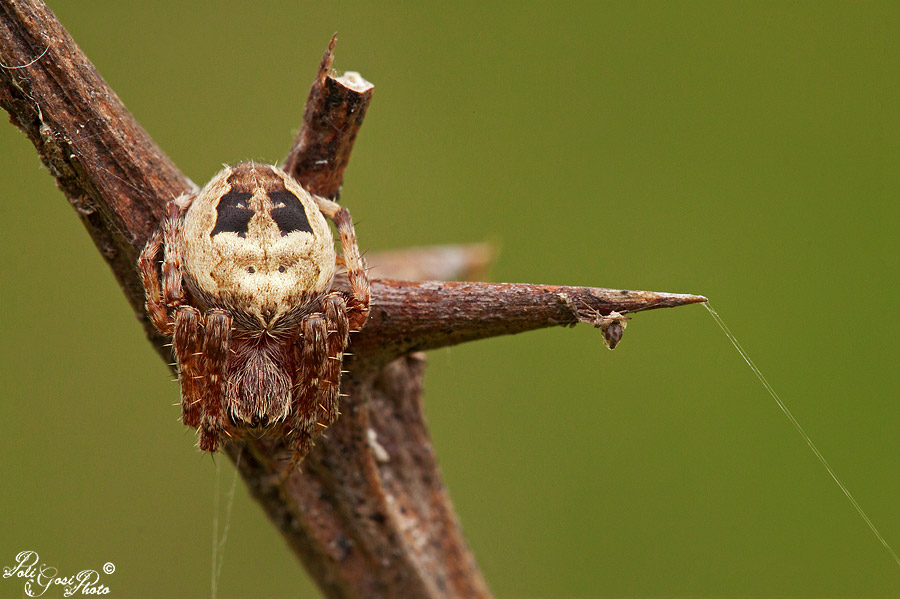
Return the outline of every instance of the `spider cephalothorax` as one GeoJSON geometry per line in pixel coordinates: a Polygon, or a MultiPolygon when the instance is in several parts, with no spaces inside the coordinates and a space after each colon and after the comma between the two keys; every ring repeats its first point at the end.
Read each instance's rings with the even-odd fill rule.
{"type": "Polygon", "coordinates": [[[198,193],[179,197],[168,203],[164,220],[148,242],[138,262],[146,293],[146,306],[154,326],[163,334],[172,337],[181,386],[183,424],[199,429],[199,446],[206,451],[216,451],[223,435],[238,437],[245,433],[288,437],[296,463],[309,451],[315,438],[336,419],[342,360],[350,332],[363,327],[369,310],[369,286],[348,211],[333,202],[310,194],[277,167],[244,162],[221,171],[198,193]],[[351,293],[332,290],[336,260],[333,238],[325,217],[333,219],[340,235],[351,293]],[[164,252],[160,269],[160,249],[164,252]]]}

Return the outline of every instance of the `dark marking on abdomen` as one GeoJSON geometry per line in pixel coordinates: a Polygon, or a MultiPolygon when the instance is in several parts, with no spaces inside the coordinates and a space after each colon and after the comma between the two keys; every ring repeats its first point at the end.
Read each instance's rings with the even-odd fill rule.
{"type": "Polygon", "coordinates": [[[282,236],[295,231],[300,231],[312,233],[312,229],[306,214],[304,206],[292,192],[286,189],[275,191],[269,191],[268,195],[274,207],[271,211],[271,216],[278,226],[282,236]]]}
{"type": "Polygon", "coordinates": [[[211,237],[222,232],[232,232],[237,233],[239,237],[245,237],[249,222],[255,213],[246,202],[252,197],[251,193],[236,191],[232,190],[221,197],[217,206],[217,218],[216,223],[210,235],[211,237]]]}

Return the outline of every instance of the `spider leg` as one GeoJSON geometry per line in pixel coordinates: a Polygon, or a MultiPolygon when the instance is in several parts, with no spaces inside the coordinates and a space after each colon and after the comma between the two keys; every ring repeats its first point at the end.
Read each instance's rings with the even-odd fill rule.
{"type": "Polygon", "coordinates": [[[162,229],[157,229],[151,236],[140,254],[138,265],[146,295],[145,306],[152,322],[157,330],[162,334],[168,336],[172,336],[172,325],[161,297],[159,278],[159,262],[157,258],[163,242],[163,234],[162,229]]]}
{"type": "Polygon", "coordinates": [[[165,304],[171,308],[183,304],[185,300],[182,272],[182,245],[179,231],[181,230],[186,212],[194,198],[193,196],[181,196],[167,203],[166,216],[162,225],[164,238],[165,257],[162,266],[162,282],[165,304]]]}
{"type": "Polygon", "coordinates": [[[295,346],[295,354],[296,368],[292,406],[285,433],[289,436],[291,446],[294,452],[288,471],[299,463],[313,447],[319,411],[317,397],[321,379],[327,362],[327,325],[322,313],[313,313],[304,317],[301,326],[301,337],[295,346]]]}
{"type": "Polygon", "coordinates": [[[360,329],[364,324],[369,313],[370,293],[365,261],[360,254],[354,229],[349,211],[345,208],[334,202],[317,196],[313,196],[321,212],[327,217],[333,220],[339,232],[352,293],[347,303],[350,330],[355,331],[360,329]]]}
{"type": "Polygon", "coordinates": [[[196,195],[183,195],[168,202],[166,209],[166,215],[160,227],[154,231],[141,253],[138,264],[146,294],[146,308],[153,324],[164,335],[173,336],[173,321],[169,317],[167,309],[181,303],[184,297],[181,288],[180,259],[180,245],[177,241],[177,226],[181,223],[188,208],[196,195]],[[157,259],[161,249],[165,249],[165,257],[162,267],[162,285],[160,285],[160,264],[157,259]]]}
{"type": "Polygon", "coordinates": [[[296,371],[294,394],[290,420],[286,425],[285,436],[290,437],[290,444],[294,452],[291,461],[282,475],[284,479],[308,453],[312,449],[315,439],[337,418],[342,358],[349,338],[349,322],[346,303],[342,293],[331,293],[322,300],[324,314],[314,313],[305,317],[301,325],[302,338],[295,347],[295,356],[298,367],[296,371]]]}
{"type": "Polygon", "coordinates": [[[225,382],[224,371],[229,352],[232,317],[226,312],[219,310],[210,310],[206,313],[203,339],[202,358],[204,374],[202,388],[203,400],[200,404],[199,424],[200,428],[200,450],[214,452],[218,447],[219,442],[227,424],[227,414],[225,408],[225,382]]]}
{"type": "Polygon", "coordinates": [[[200,380],[203,374],[201,358],[204,338],[200,312],[192,306],[181,306],[177,308],[174,329],[174,350],[178,367],[181,391],[182,407],[182,420],[185,425],[196,429],[200,423],[200,412],[202,387],[200,380]]]}
{"type": "Polygon", "coordinates": [[[327,357],[321,378],[317,406],[320,413],[316,423],[328,428],[338,416],[340,382],[344,351],[348,343],[350,326],[346,302],[340,293],[331,293],[324,300],[324,313],[328,331],[327,342],[327,357]]]}

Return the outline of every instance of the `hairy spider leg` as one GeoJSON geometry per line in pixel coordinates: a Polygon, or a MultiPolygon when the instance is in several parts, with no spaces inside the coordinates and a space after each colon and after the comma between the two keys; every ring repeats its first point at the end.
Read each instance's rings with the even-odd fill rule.
{"type": "Polygon", "coordinates": [[[182,220],[195,195],[183,195],[168,202],[166,206],[166,214],[161,227],[152,234],[140,255],[138,265],[145,290],[145,306],[153,324],[160,333],[166,336],[173,336],[173,321],[169,316],[167,308],[171,308],[182,303],[184,299],[180,268],[180,245],[176,243],[177,226],[182,220]],[[166,250],[161,270],[158,258],[161,249],[166,250]],[[160,273],[162,273],[162,287],[160,283],[160,273]]]}
{"type": "Polygon", "coordinates": [[[141,252],[138,265],[145,291],[145,307],[153,325],[160,333],[166,336],[172,336],[171,324],[165,305],[162,301],[159,280],[160,273],[158,255],[162,246],[163,235],[161,229],[156,229],[141,252]]]}
{"type": "Polygon", "coordinates": [[[297,366],[295,373],[293,399],[288,428],[290,436],[290,444],[294,452],[288,470],[297,465],[312,448],[318,419],[318,395],[328,356],[327,346],[328,328],[325,317],[319,312],[305,315],[301,323],[300,335],[295,346],[295,358],[297,366]]]}
{"type": "Polygon", "coordinates": [[[335,202],[317,196],[313,196],[321,212],[327,217],[333,220],[340,235],[351,291],[351,296],[347,302],[350,331],[357,331],[364,325],[369,313],[370,296],[369,283],[366,271],[365,263],[359,252],[356,236],[349,211],[335,202]]]}
{"type": "Polygon", "coordinates": [[[178,306],[176,311],[173,343],[177,363],[180,382],[182,407],[182,420],[185,425],[197,429],[200,424],[200,414],[202,395],[202,386],[201,381],[204,375],[201,358],[202,354],[204,337],[200,312],[194,306],[178,306]]]}
{"type": "Polygon", "coordinates": [[[339,394],[342,361],[349,335],[349,321],[345,299],[341,293],[334,292],[327,295],[322,301],[323,313],[314,313],[306,316],[301,325],[301,335],[295,346],[295,358],[298,365],[295,377],[294,400],[289,424],[286,428],[286,434],[292,435],[290,443],[294,453],[288,466],[285,470],[284,477],[293,470],[311,450],[317,437],[336,420],[338,414],[339,394]]]}
{"type": "Polygon", "coordinates": [[[349,339],[350,324],[345,301],[342,295],[337,293],[331,293],[325,297],[323,301],[325,318],[328,330],[327,345],[327,358],[321,379],[319,398],[317,405],[319,412],[317,423],[326,428],[336,420],[338,413],[340,381],[344,350],[346,349],[349,339]]]}
{"type": "Polygon", "coordinates": [[[173,337],[173,347],[181,383],[182,417],[184,424],[196,428],[200,422],[201,385],[198,381],[204,376],[200,357],[203,333],[200,312],[193,307],[184,305],[184,295],[181,271],[181,245],[177,240],[178,230],[195,195],[183,195],[167,203],[165,217],[161,227],[154,232],[141,254],[139,261],[139,267],[146,292],[146,308],[155,327],[164,335],[173,337]],[[161,268],[158,258],[161,247],[166,250],[161,268]],[[167,311],[175,308],[174,324],[167,311]]]}
{"type": "Polygon", "coordinates": [[[182,228],[187,210],[193,201],[195,196],[181,196],[167,203],[165,220],[163,224],[165,257],[162,266],[163,292],[165,303],[170,309],[185,303],[182,272],[183,258],[183,250],[179,232],[182,228]]]}
{"type": "Polygon", "coordinates": [[[211,308],[205,316],[202,356],[203,369],[202,388],[203,400],[200,404],[200,434],[199,445],[201,450],[213,452],[218,448],[219,442],[226,429],[227,423],[227,415],[225,407],[225,382],[224,371],[229,352],[232,318],[226,311],[211,308]]]}

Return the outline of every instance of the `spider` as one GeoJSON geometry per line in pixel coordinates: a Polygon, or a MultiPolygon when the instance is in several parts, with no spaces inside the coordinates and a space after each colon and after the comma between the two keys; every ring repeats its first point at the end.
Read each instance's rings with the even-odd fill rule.
{"type": "Polygon", "coordinates": [[[201,191],[170,200],[160,226],[149,239],[138,261],[146,296],[146,309],[155,328],[172,339],[180,383],[183,424],[198,430],[200,450],[214,453],[226,436],[238,438],[246,434],[286,438],[293,452],[291,466],[298,464],[312,448],[315,440],[337,417],[341,367],[350,332],[362,328],[369,312],[369,285],[349,212],[334,202],[310,194],[280,168],[256,163],[242,163],[222,169],[201,191]],[[340,235],[350,287],[349,293],[332,289],[336,259],[333,237],[325,217],[333,220],[340,235]]]}

